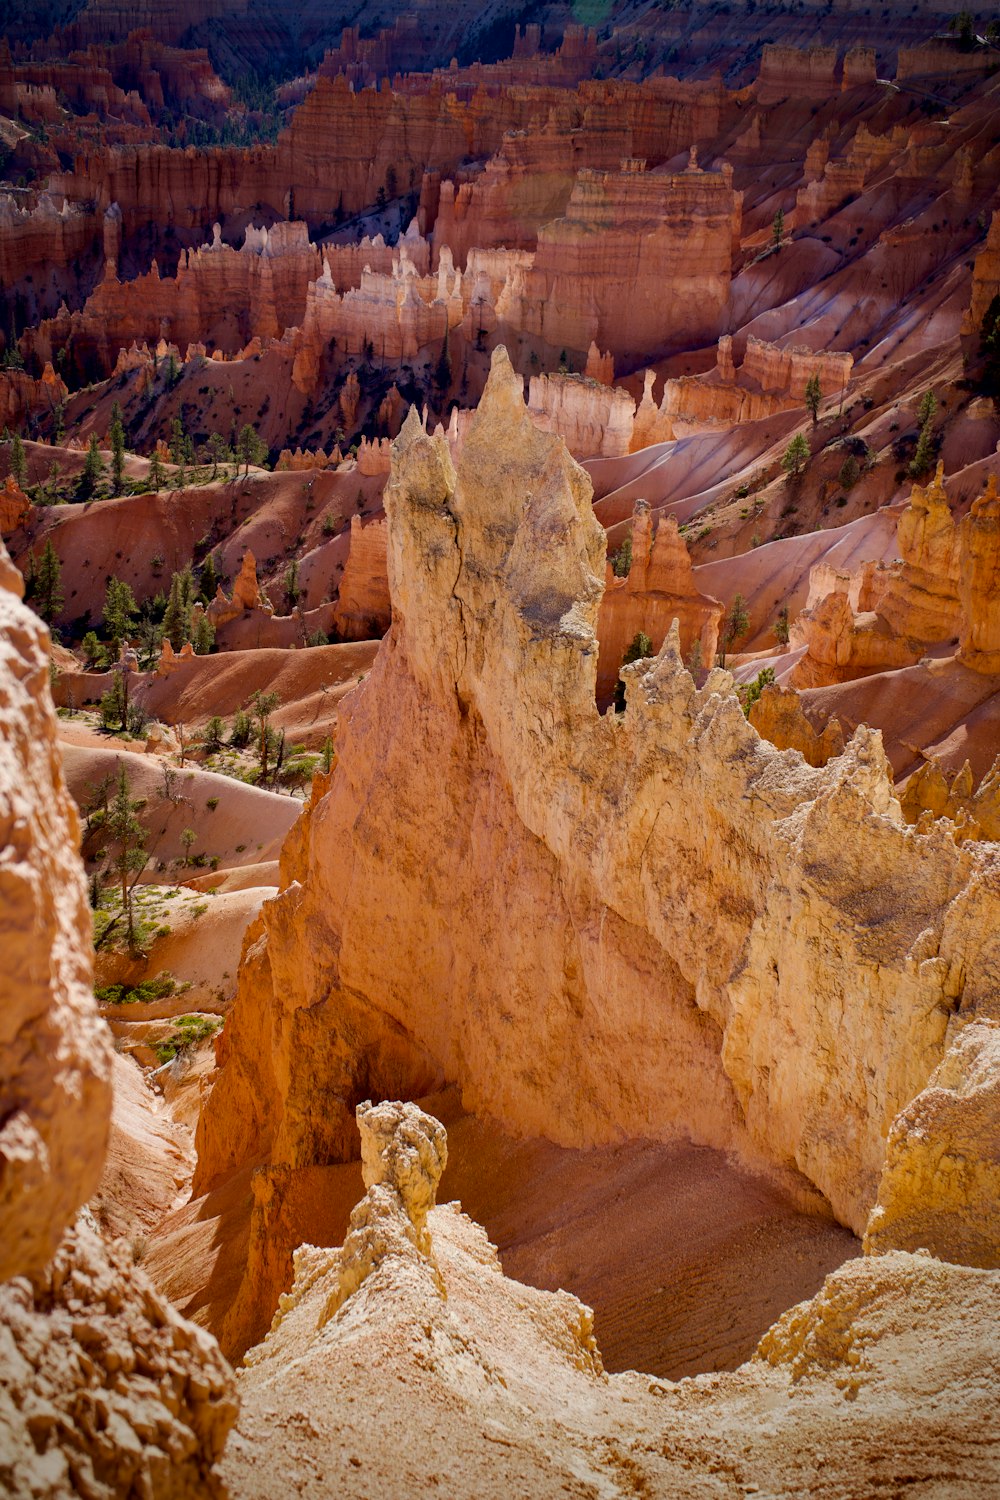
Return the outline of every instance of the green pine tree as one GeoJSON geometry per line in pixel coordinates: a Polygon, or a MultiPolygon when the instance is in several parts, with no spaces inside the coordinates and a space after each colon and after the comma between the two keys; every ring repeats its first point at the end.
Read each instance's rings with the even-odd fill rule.
{"type": "Polygon", "coordinates": [[[140,806],[139,802],[132,799],[128,777],[124,764],[120,762],[116,791],[109,805],[104,824],[104,831],[110,850],[110,868],[116,877],[120,890],[121,908],[126,924],[127,939],[130,950],[135,951],[135,933],[131,875],[137,876],[147,863],[145,847],[145,831],[136,814],[140,806]]]}
{"type": "Polygon", "coordinates": [[[122,643],[130,637],[138,614],[138,606],[129,585],[116,577],[112,577],[107,584],[103,616],[103,627],[111,646],[113,659],[117,660],[120,654],[122,643]]]}
{"type": "Polygon", "coordinates": [[[818,374],[814,374],[807,382],[805,388],[805,404],[812,418],[814,427],[818,421],[818,414],[822,393],[818,374]]]}
{"type": "Polygon", "coordinates": [[[23,487],[27,478],[27,463],[23,443],[19,433],[14,433],[10,441],[10,471],[19,486],[23,487]]]}
{"type": "Polygon", "coordinates": [[[191,610],[193,599],[193,581],[190,568],[173,574],[169,596],[162,623],[162,635],[168,640],[175,651],[179,650],[190,637],[191,631],[191,610]]]}
{"type": "Polygon", "coordinates": [[[103,477],[104,467],[101,456],[96,432],[92,432],[89,441],[83,469],[77,484],[76,499],[85,502],[94,498],[98,485],[103,477]]]}
{"type": "Polygon", "coordinates": [[[51,623],[62,607],[64,600],[64,595],[61,586],[61,564],[50,537],[46,542],[40,558],[35,565],[31,602],[34,609],[46,623],[51,623]]]}
{"type": "Polygon", "coordinates": [[[124,480],[125,460],[125,435],[121,409],[117,400],[113,405],[110,432],[112,455],[111,465],[112,481],[112,493],[118,496],[122,492],[124,480]]]}

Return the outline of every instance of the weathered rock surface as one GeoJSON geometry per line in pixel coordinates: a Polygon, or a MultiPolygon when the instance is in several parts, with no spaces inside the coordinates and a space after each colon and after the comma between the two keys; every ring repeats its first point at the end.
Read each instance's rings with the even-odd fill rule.
{"type": "Polygon", "coordinates": [[[441,1125],[412,1107],[383,1103],[377,1111],[400,1132],[381,1146],[381,1160],[397,1158],[374,1186],[365,1147],[367,1193],[342,1250],[304,1246],[296,1253],[294,1282],[265,1341],[248,1356],[240,1425],[222,1469],[234,1494],[270,1500],[278,1476],[314,1496],[330,1493],[330,1474],[343,1495],[438,1493],[448,1497],[636,1493],[686,1497],[759,1492],[789,1497],[821,1491],[835,1500],[896,1493],[904,1483],[943,1494],[961,1473],[963,1492],[988,1494],[1000,1460],[994,1388],[1000,1371],[996,1300],[998,1273],[939,1263],[927,1256],[899,1252],[850,1262],[828,1278],[819,1296],[788,1311],[763,1339],[754,1358],[733,1374],[704,1376],[676,1385],[631,1372],[607,1376],[595,1341],[591,1311],[567,1292],[539,1292],[506,1278],[485,1233],[453,1204],[429,1210],[444,1148],[441,1125]],[[390,1444],[373,1414],[383,1410],[388,1391],[405,1444],[390,1444]]]}
{"type": "Polygon", "coordinates": [[[387,528],[384,520],[375,521],[364,527],[360,517],[354,516],[351,521],[349,554],[341,580],[333,620],[338,634],[345,640],[365,640],[381,636],[389,626],[391,614],[387,572],[387,528]]]}
{"type": "Polygon", "coordinates": [[[110,1120],[110,1042],[93,1002],[90,921],[83,871],[77,853],[79,826],[76,809],[65,787],[49,685],[48,631],[19,600],[21,580],[0,542],[0,893],[0,947],[5,955],[0,980],[0,1196],[0,1279],[41,1272],[79,1207],[97,1187],[110,1120]]]}
{"type": "Polygon", "coordinates": [[[699,661],[707,667],[715,662],[720,627],[725,611],[724,603],[698,590],[687,545],[673,516],[662,518],[654,531],[648,503],[637,501],[631,527],[631,564],[626,578],[614,577],[609,563],[598,617],[599,655],[596,691],[600,702],[606,702],[614,689],[625,650],[640,630],[649,638],[653,652],[657,653],[676,620],[681,654],[687,662],[696,646],[699,661]]]}
{"type": "Polygon", "coordinates": [[[417,1098],[446,1081],[459,1082],[466,1107],[495,1116],[509,1129],[571,1145],[679,1135],[736,1148],[802,1174],[825,1194],[840,1220],[860,1230],[876,1197],[891,1120],[919,1093],[963,1025],[996,1011],[993,853],[906,827],[878,735],[860,728],[842,756],[818,770],[762,741],[744,717],[727,674],[714,671],[697,691],[670,636],[656,659],[627,669],[627,713],[600,716],[595,697],[604,538],[592,515],[589,484],[558,439],[537,430],[524,410],[521,382],[498,350],[487,392],[465,440],[456,476],[445,439],[428,437],[412,413],[395,447],[395,468],[386,492],[393,625],[369,676],[339,720],[336,767],[327,793],[307,814],[283,865],[281,891],[249,933],[237,998],[222,1044],[224,1067],[199,1128],[198,1193],[247,1166],[260,1164],[260,1213],[250,1237],[261,1253],[226,1326],[234,1348],[262,1331],[262,1309],[277,1299],[295,1240],[282,1208],[298,1174],[353,1154],[353,1103],[371,1095],[417,1098]]]}
{"type": "Polygon", "coordinates": [[[806,717],[799,695],[795,690],[772,683],[767,685],[749,711],[749,721],[761,736],[781,750],[794,749],[800,753],[810,766],[820,767],[843,752],[845,743],[842,729],[836,717],[830,719],[819,733],[806,717]]]}
{"type": "Polygon", "coordinates": [[[234,1377],[211,1337],[178,1314],[133,1263],[132,1252],[124,1241],[109,1249],[82,1219],[65,1237],[50,1265],[32,1280],[21,1276],[0,1286],[0,1480],[7,1495],[19,1497],[86,1494],[104,1500],[131,1494],[171,1497],[223,1497],[226,1492],[215,1470],[237,1411],[234,1377]]]}

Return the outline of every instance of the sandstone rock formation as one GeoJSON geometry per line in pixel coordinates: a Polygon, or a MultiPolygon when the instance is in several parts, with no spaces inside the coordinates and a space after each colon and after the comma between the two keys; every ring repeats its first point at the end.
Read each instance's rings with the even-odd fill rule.
{"type": "Polygon", "coordinates": [[[528,408],[539,427],[562,436],[571,454],[579,458],[596,456],[617,457],[631,451],[635,405],[627,391],[577,375],[538,375],[529,380],[528,408]]]}
{"type": "Polygon", "coordinates": [[[979,335],[984,317],[992,300],[1000,294],[1000,209],[993,213],[986,242],[978,254],[974,263],[971,301],[961,328],[964,334],[979,335]]]}
{"type": "Polygon", "coordinates": [[[257,574],[255,557],[249,549],[243,555],[239,572],[234,580],[231,598],[227,597],[220,584],[206,612],[210,621],[217,630],[246,613],[258,613],[268,616],[273,615],[273,608],[262,594],[257,574]]]}
{"type": "Polygon", "coordinates": [[[370,674],[342,713],[330,789],[306,816],[283,866],[280,892],[252,927],[223,1047],[224,1067],[199,1127],[196,1193],[257,1165],[249,1273],[224,1329],[235,1349],[261,1335],[290,1268],[296,1182],[354,1152],[352,1106],[367,1096],[418,1098],[448,1080],[459,1083],[466,1106],[498,1118],[507,1128],[575,1145],[678,1134],[739,1149],[800,1173],[824,1193],[840,1220],[861,1230],[876,1198],[891,1120],[923,1090],[954,1035],[995,1010],[992,860],[982,846],[906,827],[878,735],[860,728],[841,756],[819,770],[763,741],[744,717],[728,674],[716,671],[696,690],[669,635],[656,659],[627,668],[627,712],[601,716],[595,704],[604,538],[592,515],[589,484],[559,440],[534,428],[505,353],[497,351],[488,388],[463,445],[456,476],[444,437],[429,437],[412,411],[397,442],[386,502],[393,624],[370,674]]]}
{"type": "Polygon", "coordinates": [[[790,1496],[821,1489],[835,1500],[892,1491],[904,1482],[934,1491],[956,1472],[971,1493],[989,1492],[1000,1457],[996,1414],[998,1274],[897,1251],[852,1261],[830,1276],[818,1296],[789,1310],[763,1338],[755,1357],[736,1372],[675,1384],[632,1372],[608,1377],[603,1368],[590,1310],[565,1291],[542,1293],[507,1278],[484,1232],[454,1205],[432,1207],[446,1143],[441,1125],[412,1106],[386,1103],[375,1108],[385,1129],[374,1171],[368,1125],[373,1107],[359,1106],[367,1189],[342,1250],[303,1246],[296,1252],[294,1280],[265,1341],[250,1353],[243,1376],[240,1441],[226,1455],[223,1470],[232,1492],[251,1500],[271,1500],[276,1475],[336,1474],[338,1491],[347,1496],[418,1493],[428,1484],[450,1500],[523,1494],[543,1499],[607,1488],[693,1500],[719,1489],[720,1465],[741,1491],[790,1496]],[[373,1413],[384,1410],[387,1389],[406,1444],[389,1444],[373,1413]]]}
{"type": "Polygon", "coordinates": [[[1000,755],[976,788],[968,760],[950,780],[934,757],[928,760],[908,778],[900,800],[903,813],[908,821],[922,827],[932,826],[930,820],[948,818],[960,829],[963,838],[981,838],[1000,843],[1000,755]]]}
{"type": "Polygon", "coordinates": [[[637,500],[631,526],[631,565],[625,578],[615,578],[609,563],[597,623],[600,646],[597,677],[598,701],[607,702],[614,689],[625,650],[640,630],[649,637],[654,653],[658,652],[674,621],[678,622],[680,650],[686,661],[697,643],[701,662],[708,668],[716,661],[719,631],[726,608],[722,602],[700,592],[696,585],[690,555],[673,516],[661,518],[655,532],[648,504],[637,500]]]}
{"type": "Polygon", "coordinates": [[[387,529],[385,520],[375,521],[364,527],[358,515],[351,518],[349,554],[340,583],[334,617],[335,629],[344,640],[366,640],[382,636],[388,628],[391,616],[387,566],[387,529]]]}
{"type": "Polygon", "coordinates": [[[31,502],[21,489],[13,475],[8,474],[0,494],[0,536],[6,536],[24,524],[30,517],[32,510],[31,502]]]}
{"type": "Polygon", "coordinates": [[[843,730],[835,716],[825,724],[821,732],[817,731],[806,716],[798,692],[771,682],[766,685],[757,701],[751,705],[748,718],[760,736],[782,750],[793,749],[798,751],[809,765],[819,767],[843,753],[845,745],[843,730]]]}
{"type": "Polygon", "coordinates": [[[0,1058],[0,1213],[2,1220],[0,1279],[39,1273],[49,1260],[68,1224],[98,1183],[110,1116],[110,1043],[93,1003],[90,919],[82,869],[75,850],[79,837],[78,815],[64,785],[48,679],[47,630],[18,600],[23,586],[0,543],[0,672],[4,684],[0,725],[4,751],[0,767],[0,842],[4,849],[0,930],[5,960],[0,981],[5,1028],[0,1058]]]}
{"type": "Polygon", "coordinates": [[[984,492],[975,499],[967,515],[956,525],[943,483],[943,465],[939,463],[935,479],[925,488],[916,484],[896,526],[901,560],[887,569],[863,565],[856,574],[836,574],[821,566],[812,570],[809,603],[792,624],[791,641],[807,648],[790,677],[796,687],[819,686],[917,662],[930,644],[954,644],[964,665],[987,676],[1000,672],[1000,612],[995,587],[1000,555],[1000,501],[995,474],[988,477],[984,492]]]}
{"type": "Polygon", "coordinates": [[[668,347],[707,342],[720,334],[728,306],[733,242],[739,235],[741,197],[732,188],[732,169],[724,163],[721,172],[705,172],[694,166],[679,174],[648,172],[643,158],[624,160],[619,171],[581,170],[562,216],[542,226],[533,263],[507,294],[508,319],[514,326],[542,337],[550,346],[585,352],[595,342],[615,355],[638,357],[668,347]],[[661,295],[665,281],[672,287],[669,300],[661,295]]]}
{"type": "Polygon", "coordinates": [[[215,1468],[236,1415],[235,1382],[213,1339],[177,1313],[133,1263],[132,1251],[125,1241],[108,1250],[96,1233],[82,1221],[65,1236],[52,1262],[30,1280],[22,1276],[0,1285],[0,1317],[4,1325],[4,1358],[0,1378],[0,1469],[6,1493],[17,1496],[87,1494],[106,1500],[132,1493],[176,1497],[224,1497],[226,1493],[215,1468]]]}
{"type": "Polygon", "coordinates": [[[223,1495],[215,1467],[236,1414],[233,1376],[212,1339],[179,1316],[136,1267],[129,1246],[108,1250],[82,1216],[68,1231],[79,1207],[98,1187],[110,1119],[110,1037],[97,1013],[92,991],[93,953],[76,814],[64,786],[48,679],[47,631],[11,592],[6,570],[0,569],[0,725],[5,751],[0,768],[0,830],[4,892],[0,918],[5,963],[0,988],[5,1027],[0,1059],[0,1219],[0,1319],[3,1325],[3,1355],[0,1361],[0,1483],[11,1496],[87,1494],[106,1500],[125,1494],[186,1497],[223,1495]]]}

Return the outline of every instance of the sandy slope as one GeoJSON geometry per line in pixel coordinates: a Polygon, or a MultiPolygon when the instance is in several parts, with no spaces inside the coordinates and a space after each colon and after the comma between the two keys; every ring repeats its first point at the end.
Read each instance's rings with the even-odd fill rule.
{"type": "MultiPolygon", "coordinates": [[[[542,1141],[516,1141],[492,1122],[464,1114],[453,1091],[421,1102],[449,1124],[449,1164],[438,1196],[458,1199],[498,1245],[506,1273],[541,1289],[568,1288],[594,1307],[603,1354],[611,1369],[639,1368],[673,1376],[711,1369],[732,1369],[751,1352],[761,1334],[788,1305],[814,1294],[828,1272],[858,1251],[857,1240],[832,1220],[804,1212],[770,1184],[709,1149],[634,1142],[609,1150],[570,1151],[542,1141]]],[[[164,1222],[151,1249],[148,1270],[185,1314],[217,1331],[238,1282],[237,1246],[246,1240],[250,1206],[243,1175],[207,1197],[179,1208],[164,1222]]],[[[284,1205],[305,1242],[332,1245],[342,1241],[350,1212],[362,1192],[360,1162],[296,1173],[295,1203],[284,1205]]]]}
{"type": "Polygon", "coordinates": [[[104,777],[117,775],[118,763],[125,763],[133,797],[147,799],[141,815],[149,831],[150,863],[142,878],[156,882],[162,865],[170,868],[170,879],[182,876],[184,851],[180,835],[191,826],[199,836],[191,852],[217,857],[222,870],[276,859],[285,835],[300,813],[302,804],[294,798],[260,790],[225,776],[188,766],[177,770],[172,797],[166,797],[162,763],[157,757],[123,749],[121,742],[109,741],[100,746],[74,743],[62,737],[63,762],[68,786],[77,803],[86,806],[104,777]],[[214,809],[207,804],[218,799],[214,809]]]}

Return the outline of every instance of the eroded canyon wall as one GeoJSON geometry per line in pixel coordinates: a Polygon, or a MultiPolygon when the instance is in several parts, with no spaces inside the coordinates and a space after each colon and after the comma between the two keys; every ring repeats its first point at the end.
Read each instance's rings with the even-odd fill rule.
{"type": "Polygon", "coordinates": [[[180,1317],[138,1268],[128,1244],[106,1248],[87,1213],[76,1213],[97,1188],[105,1157],[111,1110],[111,1038],[93,1000],[93,952],[77,815],[64,783],[49,682],[48,631],[20,601],[21,579],[0,542],[0,936],[4,958],[0,989],[0,1327],[0,1488],[16,1496],[84,1494],[103,1500],[126,1494],[172,1497],[222,1496],[215,1467],[236,1414],[234,1378],[212,1338],[180,1317]]]}
{"type": "Polygon", "coordinates": [[[997,877],[984,846],[958,848],[946,828],[920,834],[904,824],[878,734],[860,728],[841,757],[818,769],[762,740],[744,717],[728,674],[716,670],[696,689],[670,636],[656,659],[629,667],[626,714],[598,714],[595,693],[605,540],[591,510],[589,482],[558,439],[533,426],[505,352],[498,349],[486,393],[466,437],[456,475],[444,438],[428,436],[412,412],[395,446],[394,469],[385,493],[393,624],[368,679],[341,712],[335,773],[284,856],[281,891],[248,934],[235,1009],[225,1031],[223,1070],[199,1127],[198,1193],[250,1163],[258,1166],[256,1239],[268,1266],[234,1307],[225,1337],[237,1348],[259,1333],[287,1274],[294,1235],[281,1207],[297,1175],[353,1154],[353,1104],[370,1095],[415,1098],[448,1080],[460,1083],[466,1105],[517,1131],[580,1147],[632,1136],[688,1136],[799,1172],[825,1194],[840,1220],[861,1231],[876,1198],[890,1122],[924,1087],[956,1027],[995,1011],[1000,952],[994,919],[997,877]]]}

